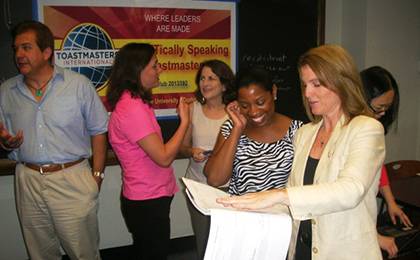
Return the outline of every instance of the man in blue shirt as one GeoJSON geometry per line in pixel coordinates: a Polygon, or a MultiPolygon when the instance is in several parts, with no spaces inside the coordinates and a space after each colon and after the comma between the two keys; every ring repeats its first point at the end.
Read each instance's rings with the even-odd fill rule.
{"type": "Polygon", "coordinates": [[[61,259],[60,244],[71,259],[100,259],[99,250],[99,235],[97,219],[98,201],[98,194],[103,175],[106,152],[106,136],[108,116],[93,86],[87,78],[77,73],[53,65],[54,40],[51,31],[43,24],[33,20],[16,25],[13,32],[15,62],[20,74],[4,82],[0,88],[0,145],[10,151],[9,158],[17,162],[15,173],[16,185],[16,199],[17,209],[28,253],[32,260],[61,259]],[[92,156],[92,166],[87,160],[92,156]]]}

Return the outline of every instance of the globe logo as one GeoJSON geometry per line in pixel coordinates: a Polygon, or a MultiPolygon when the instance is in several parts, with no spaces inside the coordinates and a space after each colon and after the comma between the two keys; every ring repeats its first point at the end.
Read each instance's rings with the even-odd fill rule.
{"type": "Polygon", "coordinates": [[[104,87],[111,72],[111,68],[116,51],[114,50],[112,41],[104,29],[95,24],[83,23],[73,28],[63,40],[61,51],[56,51],[55,56],[55,61],[57,65],[68,68],[74,71],[82,74],[89,78],[97,90],[99,90],[104,87]]]}

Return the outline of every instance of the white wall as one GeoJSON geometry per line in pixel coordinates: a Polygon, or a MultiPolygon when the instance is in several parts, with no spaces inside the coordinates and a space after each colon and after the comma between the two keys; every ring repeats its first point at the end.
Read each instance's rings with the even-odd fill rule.
{"type": "Polygon", "coordinates": [[[19,260],[28,258],[25,249],[23,240],[21,234],[14,201],[14,185],[13,176],[2,176],[0,179],[0,207],[1,211],[0,216],[0,260],[5,260],[14,259],[19,260]]]}
{"type": "Polygon", "coordinates": [[[369,0],[367,6],[367,20],[366,27],[368,33],[366,39],[366,56],[365,60],[366,66],[370,66],[379,64],[390,70],[395,77],[400,87],[400,111],[397,132],[390,132],[387,136],[387,160],[414,159],[420,159],[420,154],[416,153],[420,144],[420,125],[418,120],[420,111],[420,73],[418,65],[420,60],[420,1],[416,0],[404,0],[400,1],[384,0],[369,0]]]}
{"type": "Polygon", "coordinates": [[[338,43],[350,51],[360,69],[375,65],[386,67],[395,77],[400,87],[400,111],[397,132],[392,131],[386,136],[387,146],[387,154],[386,161],[391,161],[405,159],[415,159],[420,160],[420,58],[420,1],[414,0],[403,0],[399,1],[387,0],[326,0],[326,43],[338,43]]]}
{"type": "Polygon", "coordinates": [[[356,63],[359,68],[364,68],[364,59],[366,50],[365,46],[366,32],[366,12],[365,14],[366,6],[366,0],[354,0],[352,1],[343,1],[342,8],[342,33],[343,31],[342,39],[342,43],[345,48],[351,53],[356,63]]]}

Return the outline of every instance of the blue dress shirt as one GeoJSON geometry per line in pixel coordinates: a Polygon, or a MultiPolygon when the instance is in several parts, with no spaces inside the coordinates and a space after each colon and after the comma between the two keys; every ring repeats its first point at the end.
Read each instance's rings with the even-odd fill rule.
{"type": "Polygon", "coordinates": [[[88,158],[92,155],[90,137],[107,132],[108,115],[91,82],[84,76],[67,69],[55,67],[53,76],[41,100],[37,102],[23,80],[23,76],[19,75],[12,78],[3,83],[0,88],[0,119],[11,134],[15,135],[18,130],[23,130],[24,141],[20,147],[9,153],[9,158],[16,161],[40,164],[59,163],[74,161],[81,158],[88,158]]]}

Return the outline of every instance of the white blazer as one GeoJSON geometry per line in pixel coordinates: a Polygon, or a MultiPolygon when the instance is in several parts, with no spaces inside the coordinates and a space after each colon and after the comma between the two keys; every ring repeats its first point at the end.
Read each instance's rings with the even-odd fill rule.
{"type": "Polygon", "coordinates": [[[316,136],[323,121],[316,124],[310,123],[305,125],[299,129],[295,137],[295,155],[287,189],[290,202],[290,211],[294,221],[291,241],[289,251],[289,259],[294,259],[297,234],[300,220],[312,219],[312,260],[319,260],[342,260],[346,259],[371,260],[382,259],[381,253],[377,240],[376,224],[377,212],[376,196],[378,191],[380,172],[385,153],[384,131],[380,122],[367,116],[358,116],[354,118],[345,126],[345,116],[342,116],[332,133],[319,161],[314,178],[314,185],[303,186],[303,178],[307,160],[316,136]]]}

